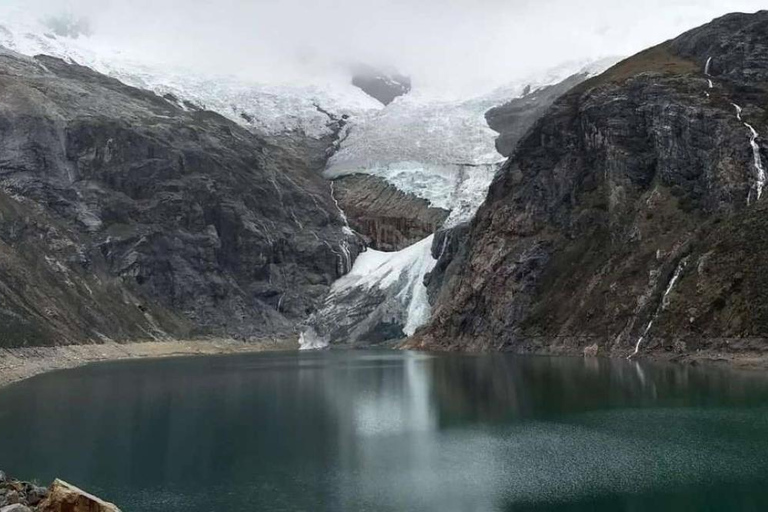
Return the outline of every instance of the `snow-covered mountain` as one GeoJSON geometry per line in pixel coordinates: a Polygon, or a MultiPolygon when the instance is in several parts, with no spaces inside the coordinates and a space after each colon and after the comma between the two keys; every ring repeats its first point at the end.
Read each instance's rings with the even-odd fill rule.
{"type": "Polygon", "coordinates": [[[240,124],[267,134],[274,134],[290,131],[299,131],[311,137],[318,138],[330,134],[328,115],[356,117],[380,110],[383,105],[350,83],[348,77],[327,77],[323,82],[307,84],[266,84],[253,82],[234,76],[214,76],[187,69],[155,66],[126,57],[122,51],[104,42],[97,36],[73,32],[57,35],[56,27],[28,12],[22,5],[0,4],[0,45],[28,56],[45,54],[83,65],[135,87],[151,90],[186,108],[202,108],[214,111],[240,124]]]}
{"type": "MultiPolygon", "coordinates": [[[[442,228],[447,229],[470,220],[484,200],[493,177],[504,159],[495,148],[497,133],[488,126],[484,114],[492,108],[576,74],[587,76],[601,72],[616,60],[593,63],[570,63],[534,77],[525,77],[502,88],[471,98],[446,98],[416,87],[385,106],[353,85],[350,76],[327,77],[303,84],[262,84],[234,76],[212,76],[194,70],[162,67],[129,57],[77,23],[59,23],[37,19],[21,5],[0,4],[0,45],[27,56],[46,54],[88,67],[133,86],[149,90],[184,109],[208,109],[256,132],[272,135],[292,132],[318,139],[327,137],[343,126],[334,153],[323,175],[332,181],[355,173],[375,176],[402,192],[427,201],[433,207],[450,212],[442,228]]],[[[385,340],[410,335],[430,318],[430,310],[424,278],[435,266],[431,236],[397,252],[366,251],[351,265],[351,257],[343,258],[343,268],[349,273],[336,283],[323,308],[315,314],[302,333],[303,345],[314,348],[333,342],[382,336],[385,340]]]]}

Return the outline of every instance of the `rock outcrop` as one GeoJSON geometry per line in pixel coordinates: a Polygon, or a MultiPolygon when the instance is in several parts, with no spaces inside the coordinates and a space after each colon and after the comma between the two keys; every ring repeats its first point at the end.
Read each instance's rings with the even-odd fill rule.
{"type": "Polygon", "coordinates": [[[369,66],[361,65],[357,65],[353,71],[352,84],[380,102],[384,105],[388,105],[398,97],[405,95],[411,90],[411,79],[408,77],[394,71],[386,72],[369,66]]]}
{"type": "Polygon", "coordinates": [[[624,61],[563,95],[525,136],[498,175],[467,236],[467,247],[448,262],[450,277],[441,289],[432,322],[408,344],[424,348],[582,353],[633,355],[651,350],[674,353],[688,351],[766,350],[768,334],[768,243],[762,233],[768,226],[768,208],[764,195],[766,151],[762,136],[768,133],[768,10],[751,15],[731,14],[624,61]]]}
{"type": "Polygon", "coordinates": [[[4,472],[0,471],[0,511],[5,512],[120,512],[119,508],[68,483],[58,479],[53,482],[49,488],[41,487],[34,484],[9,478],[4,472]]]}
{"type": "Polygon", "coordinates": [[[334,180],[335,196],[348,218],[351,228],[363,236],[368,246],[374,249],[384,251],[396,251],[409,246],[433,234],[446,220],[449,214],[447,210],[431,207],[428,201],[403,192],[379,177],[359,174],[340,177],[334,180]]]}
{"type": "Polygon", "coordinates": [[[44,345],[150,339],[211,333],[246,338],[294,332],[295,324],[305,319],[324,298],[332,282],[347,272],[362,245],[348,230],[334,202],[329,183],[319,175],[329,148],[297,136],[288,139],[259,136],[216,114],[182,107],[171,101],[121,83],[81,66],[42,56],[32,59],[5,50],[0,53],[0,322],[3,326],[0,346],[44,345]]]}
{"type": "Polygon", "coordinates": [[[49,490],[29,482],[19,481],[8,477],[4,472],[0,471],[0,511],[7,512],[29,512],[33,508],[37,511],[37,507],[48,497],[49,490]]]}

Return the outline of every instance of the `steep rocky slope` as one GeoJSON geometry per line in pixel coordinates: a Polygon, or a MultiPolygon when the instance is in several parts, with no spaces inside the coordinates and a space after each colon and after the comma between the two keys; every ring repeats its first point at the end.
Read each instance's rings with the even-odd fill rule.
{"type": "Polygon", "coordinates": [[[318,175],[327,149],[297,136],[290,139],[261,137],[212,112],[182,108],[172,101],[126,85],[85,68],[49,57],[28,58],[5,50],[0,55],[0,322],[3,326],[0,346],[78,343],[215,333],[246,337],[293,333],[295,324],[305,318],[325,296],[331,283],[349,270],[361,245],[348,229],[333,200],[329,183],[318,175]]]}
{"type": "Polygon", "coordinates": [[[768,333],[767,248],[763,233],[768,222],[764,192],[766,151],[763,136],[768,132],[768,11],[752,15],[731,14],[626,60],[561,97],[520,143],[492,185],[487,199],[470,227],[466,249],[449,254],[453,259],[437,263],[449,269],[431,324],[410,342],[410,346],[458,349],[493,349],[548,352],[604,351],[627,355],[650,350],[675,352],[745,350],[765,350],[768,333]]]}

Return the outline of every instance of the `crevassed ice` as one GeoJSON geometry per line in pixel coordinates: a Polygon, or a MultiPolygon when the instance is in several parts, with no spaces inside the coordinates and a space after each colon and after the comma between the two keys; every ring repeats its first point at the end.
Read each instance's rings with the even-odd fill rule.
{"type": "Polygon", "coordinates": [[[397,324],[405,335],[409,336],[429,321],[431,311],[424,279],[426,274],[433,270],[436,262],[430,253],[434,235],[397,252],[385,252],[369,249],[360,255],[349,273],[335,282],[322,308],[309,319],[300,337],[300,344],[303,349],[325,348],[329,342],[365,341],[358,336],[369,334],[377,329],[381,323],[397,324]]]}
{"type": "Polygon", "coordinates": [[[325,173],[331,179],[344,175],[360,173],[378,176],[402,191],[427,200],[433,206],[452,211],[448,226],[470,219],[483,200],[494,174],[502,159],[495,149],[496,133],[488,127],[484,117],[485,112],[499,102],[488,98],[457,102],[434,101],[412,93],[396,100],[384,109],[360,119],[337,153],[332,158],[325,173]]]}

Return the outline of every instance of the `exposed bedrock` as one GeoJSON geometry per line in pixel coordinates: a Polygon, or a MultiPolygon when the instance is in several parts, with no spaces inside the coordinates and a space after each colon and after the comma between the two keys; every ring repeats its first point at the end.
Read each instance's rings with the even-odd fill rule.
{"type": "Polygon", "coordinates": [[[587,73],[576,74],[557,84],[543,87],[489,110],[485,115],[486,120],[490,128],[499,133],[499,137],[496,140],[496,148],[499,153],[506,157],[510,156],[520,140],[539,118],[543,116],[557,98],[587,78],[587,73]]]}
{"type": "Polygon", "coordinates": [[[358,174],[340,177],[334,180],[335,196],[348,218],[351,227],[358,233],[362,235],[371,248],[383,251],[397,251],[422,240],[436,231],[445,221],[450,213],[444,209],[430,207],[428,201],[403,192],[380,177],[358,174]]]}

